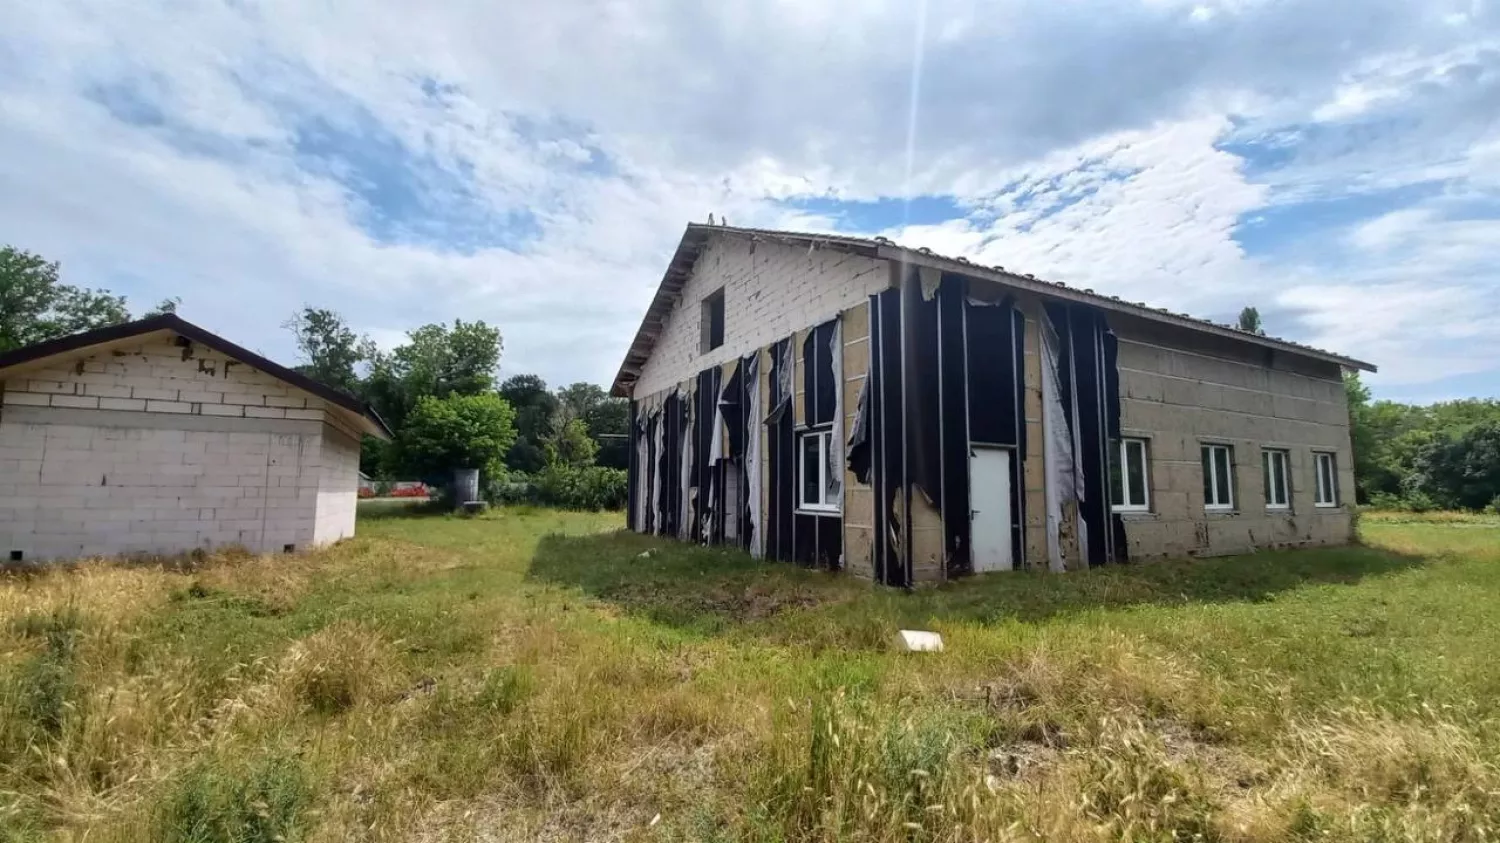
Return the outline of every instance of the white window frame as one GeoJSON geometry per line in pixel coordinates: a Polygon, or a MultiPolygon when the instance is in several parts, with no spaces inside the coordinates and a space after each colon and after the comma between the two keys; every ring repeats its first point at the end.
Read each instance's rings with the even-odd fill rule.
{"type": "Polygon", "coordinates": [[[1263,487],[1269,491],[1266,498],[1266,509],[1276,511],[1285,511],[1291,509],[1291,487],[1289,469],[1289,453],[1286,449],[1274,448],[1262,448],[1263,462],[1262,466],[1264,478],[1263,487]],[[1279,463],[1279,475],[1282,498],[1279,502],[1272,497],[1277,490],[1274,480],[1277,474],[1271,470],[1274,463],[1279,463]]]}
{"type": "Polygon", "coordinates": [[[1322,508],[1334,508],[1339,506],[1339,496],[1336,454],[1329,452],[1313,452],[1313,463],[1315,474],[1315,506],[1322,508]],[[1328,468],[1326,483],[1323,469],[1326,462],[1328,468]]]}
{"type": "Polygon", "coordinates": [[[800,430],[797,437],[798,482],[797,489],[797,511],[821,514],[840,514],[840,507],[838,499],[829,500],[830,492],[827,474],[829,462],[829,449],[832,444],[832,428],[800,430]],[[816,437],[819,443],[816,465],[819,495],[819,500],[811,502],[805,500],[804,495],[807,489],[807,471],[805,441],[807,437],[816,437]]]}
{"type": "Polygon", "coordinates": [[[1117,453],[1121,470],[1121,487],[1119,491],[1122,497],[1128,498],[1130,494],[1130,444],[1139,444],[1139,468],[1142,480],[1141,484],[1144,498],[1141,502],[1129,501],[1117,502],[1113,500],[1115,490],[1111,487],[1111,511],[1121,513],[1142,513],[1151,511],[1151,496],[1149,462],[1149,440],[1139,437],[1123,437],[1112,444],[1118,449],[1117,453]]]}
{"type": "Polygon", "coordinates": [[[1218,461],[1212,457],[1212,452],[1221,450],[1225,452],[1225,462],[1228,472],[1228,480],[1226,487],[1228,494],[1228,502],[1211,501],[1205,496],[1204,509],[1211,512],[1232,512],[1235,508],[1235,476],[1233,450],[1229,445],[1213,443],[1202,443],[1199,460],[1205,464],[1209,481],[1208,488],[1217,491],[1218,485],[1218,461]],[[1202,460],[1203,455],[1208,455],[1208,460],[1202,460]]]}

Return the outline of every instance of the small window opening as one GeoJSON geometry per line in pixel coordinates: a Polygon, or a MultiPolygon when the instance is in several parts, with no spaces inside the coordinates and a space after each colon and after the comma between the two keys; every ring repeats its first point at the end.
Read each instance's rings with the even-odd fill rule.
{"type": "Polygon", "coordinates": [[[702,328],[701,351],[705,353],[723,345],[725,328],[725,303],[724,290],[721,288],[702,300],[702,328]]]}
{"type": "Polygon", "coordinates": [[[1111,500],[1113,512],[1150,512],[1150,500],[1148,474],[1147,441],[1137,438],[1127,438],[1111,443],[1110,462],[1111,500]]]}
{"type": "Polygon", "coordinates": [[[802,432],[800,439],[798,467],[799,479],[798,509],[805,512],[836,513],[840,512],[839,499],[843,479],[838,476],[836,457],[830,429],[802,432]]]}
{"type": "Polygon", "coordinates": [[[1233,491],[1234,483],[1232,452],[1229,446],[1219,445],[1205,445],[1202,449],[1203,479],[1204,485],[1204,505],[1206,510],[1231,511],[1234,507],[1233,491]]]}
{"type": "Polygon", "coordinates": [[[1334,453],[1315,453],[1316,484],[1315,489],[1315,505],[1321,507],[1334,507],[1338,505],[1337,471],[1334,453]]]}
{"type": "Polygon", "coordinates": [[[9,561],[14,562],[22,562],[24,557],[24,552],[20,550],[12,550],[9,554],[9,561]]]}
{"type": "Polygon", "coordinates": [[[1265,449],[1263,453],[1263,482],[1267,509],[1285,510],[1290,508],[1290,493],[1288,479],[1288,453],[1283,450],[1265,449]]]}
{"type": "Polygon", "coordinates": [[[294,553],[296,548],[294,544],[285,544],[283,548],[283,553],[294,553]]]}

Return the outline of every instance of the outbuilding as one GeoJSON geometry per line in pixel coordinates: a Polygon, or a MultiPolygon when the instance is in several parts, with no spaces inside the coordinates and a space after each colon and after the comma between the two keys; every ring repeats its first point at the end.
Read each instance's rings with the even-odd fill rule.
{"type": "Polygon", "coordinates": [[[0,354],[0,550],[11,563],[136,554],[172,554],[237,546],[256,552],[293,552],[354,535],[361,441],[365,435],[389,440],[390,432],[379,416],[360,400],[271,361],[170,313],[57,339],[0,354]]]}

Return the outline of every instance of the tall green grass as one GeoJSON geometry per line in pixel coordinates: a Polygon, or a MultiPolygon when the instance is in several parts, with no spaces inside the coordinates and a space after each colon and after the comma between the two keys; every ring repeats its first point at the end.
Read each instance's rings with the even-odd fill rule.
{"type": "Polygon", "coordinates": [[[901,594],[838,576],[620,532],[618,516],[505,508],[478,518],[408,515],[362,520],[358,539],[310,555],[207,558],[179,568],[90,564],[0,582],[0,840],[548,840],[559,839],[770,841],[1187,840],[1487,840],[1500,828],[1500,659],[1500,540],[1484,523],[1364,519],[1365,546],[1132,566],[1057,576],[1017,572],[901,594]],[[941,655],[896,652],[894,631],[914,627],[940,631],[948,647],[941,655]]]}

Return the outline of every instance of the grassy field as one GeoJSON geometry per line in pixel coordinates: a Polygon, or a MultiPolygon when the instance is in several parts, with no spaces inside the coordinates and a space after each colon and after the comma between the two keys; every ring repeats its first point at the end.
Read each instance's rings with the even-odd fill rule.
{"type": "Polygon", "coordinates": [[[0,840],[180,841],[369,840],[1071,841],[1490,840],[1500,834],[1500,521],[1374,514],[1363,519],[1365,547],[1126,567],[1064,576],[1005,574],[906,596],[837,577],[617,532],[619,515],[510,510],[475,519],[409,517],[393,509],[363,519],[358,539],[306,557],[214,558],[174,568],[99,564],[0,580],[0,840]],[[898,654],[891,644],[898,627],[937,629],[948,644],[943,654],[898,654]]]}

